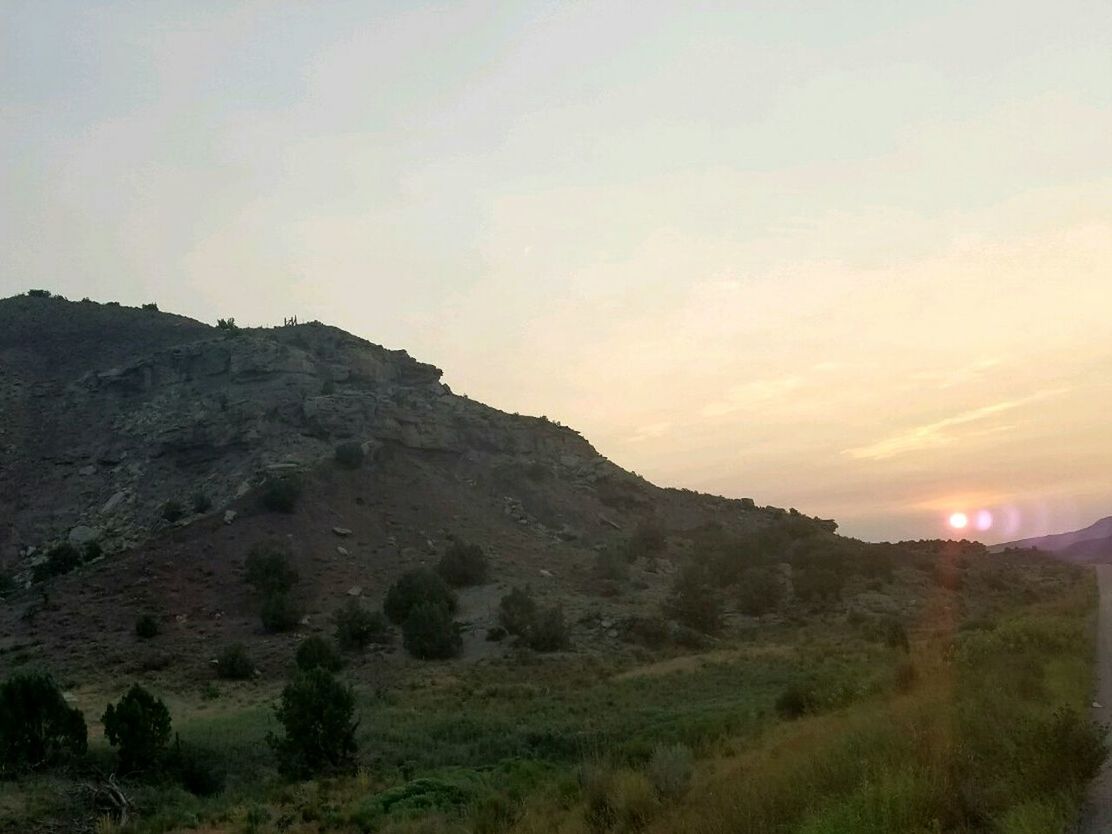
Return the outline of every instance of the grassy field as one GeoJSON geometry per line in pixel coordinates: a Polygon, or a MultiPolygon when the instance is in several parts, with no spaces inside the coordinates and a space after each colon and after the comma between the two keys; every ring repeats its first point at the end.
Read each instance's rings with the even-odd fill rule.
{"type": "MultiPolygon", "coordinates": [[[[226,790],[214,797],[198,798],[174,786],[130,785],[141,815],[123,830],[135,832],[257,832],[590,832],[613,831],[869,834],[986,831],[1039,834],[1068,830],[1087,779],[1104,752],[1085,714],[1092,690],[1092,638],[1096,588],[1089,572],[1038,560],[963,566],[960,582],[933,582],[910,630],[910,647],[890,646],[841,613],[763,626],[696,652],[629,650],[620,656],[526,654],[494,663],[415,665],[406,683],[382,692],[361,692],[360,769],[356,775],[291,784],[279,780],[263,738],[275,726],[268,701],[246,705],[254,690],[225,684],[219,697],[205,702],[174,702],[175,729],[228,773],[226,790]]],[[[17,825],[82,799],[58,776],[37,776],[0,786],[0,811],[17,825]]],[[[92,758],[110,765],[104,742],[93,742],[92,758]]],[[[122,830],[106,819],[98,827],[103,834],[122,830]]]]}

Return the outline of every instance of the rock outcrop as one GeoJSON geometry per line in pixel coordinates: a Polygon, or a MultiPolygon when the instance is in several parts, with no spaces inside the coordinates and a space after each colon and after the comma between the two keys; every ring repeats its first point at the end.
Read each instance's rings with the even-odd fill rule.
{"type": "Polygon", "coordinates": [[[274,473],[312,466],[332,456],[337,443],[355,439],[372,451],[394,445],[456,455],[500,456],[561,472],[587,483],[614,476],[632,477],[600,456],[577,432],[544,419],[510,415],[452,393],[433,366],[318,323],[262,329],[222,329],[164,313],[83,302],[21,297],[0,301],[0,387],[4,405],[0,420],[0,566],[13,564],[20,555],[60,539],[98,540],[108,552],[133,546],[164,525],[162,509],[169,500],[185,507],[187,524],[195,495],[206,513],[223,513],[226,506],[274,473]]]}

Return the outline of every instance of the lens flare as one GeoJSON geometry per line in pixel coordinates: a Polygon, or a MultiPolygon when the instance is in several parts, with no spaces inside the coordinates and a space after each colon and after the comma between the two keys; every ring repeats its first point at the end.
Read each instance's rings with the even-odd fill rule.
{"type": "Polygon", "coordinates": [[[962,512],[955,512],[949,516],[949,523],[952,528],[959,530],[965,529],[968,526],[969,522],[968,516],[962,512]]]}
{"type": "Polygon", "coordinates": [[[993,526],[994,520],[992,513],[988,509],[983,509],[977,512],[975,519],[975,525],[977,530],[982,532],[990,530],[993,526]]]}

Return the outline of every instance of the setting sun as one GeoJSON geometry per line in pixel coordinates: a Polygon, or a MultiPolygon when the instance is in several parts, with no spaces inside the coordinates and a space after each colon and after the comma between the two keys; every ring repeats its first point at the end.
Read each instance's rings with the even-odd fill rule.
{"type": "Polygon", "coordinates": [[[957,529],[965,529],[968,525],[969,521],[967,515],[961,512],[954,512],[949,518],[949,523],[952,528],[957,529]]]}

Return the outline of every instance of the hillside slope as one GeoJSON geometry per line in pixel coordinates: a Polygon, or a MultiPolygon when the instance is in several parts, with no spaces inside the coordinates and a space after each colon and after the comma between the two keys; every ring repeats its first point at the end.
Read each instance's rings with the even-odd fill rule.
{"type": "MultiPolygon", "coordinates": [[[[0,652],[28,646],[65,668],[155,664],[130,633],[139,612],[161,611],[168,625],[157,654],[190,658],[177,669],[186,677],[211,658],[204,645],[259,634],[258,616],[240,575],[247,549],[266,538],[286,541],[304,581],[301,591],[309,624],[319,623],[351,596],[379,603],[386,585],[406,568],[436,559],[453,537],[482,542],[492,555],[499,584],[463,593],[470,655],[483,655],[482,634],[494,623],[496,598],[513,584],[535,584],[540,595],[563,601],[584,630],[613,640],[613,622],[660,598],[672,563],[667,558],[634,570],[649,596],[638,601],[599,600],[590,568],[599,551],[648,525],[677,532],[709,528],[740,534],[785,517],[829,531],[835,526],[775,508],[655,486],[603,458],[577,432],[545,419],[506,414],[450,392],[438,369],[318,323],[267,329],[220,329],[164,313],[57,299],[21,297],[0,302],[0,384],[11,407],[2,414],[4,486],[0,498],[0,569],[29,589],[34,569],[59,542],[96,541],[107,556],[50,582],[39,601],[25,594],[0,609],[0,652]],[[266,512],[259,501],[266,484],[293,477],[304,486],[296,515],[266,512]],[[359,442],[367,461],[353,472],[335,465],[335,448],[342,442],[359,442]],[[179,504],[185,517],[171,522],[162,517],[167,501],[179,504]],[[198,513],[191,508],[193,494],[202,492],[212,505],[198,513]]],[[[289,658],[284,638],[271,638],[275,657],[289,658]]]]}
{"type": "Polygon", "coordinates": [[[203,493],[216,513],[273,474],[311,467],[330,457],[338,442],[354,439],[372,449],[385,445],[472,458],[516,460],[554,471],[588,489],[646,489],[647,485],[605,460],[578,433],[549,421],[506,414],[452,393],[440,380],[441,370],[319,323],[277,328],[224,330],[160,312],[49,298],[20,297],[0,301],[0,394],[6,406],[0,417],[0,568],[17,569],[21,559],[66,536],[78,542],[96,538],[108,552],[130,549],[166,526],[161,511],[168,500],[188,507],[194,494],[203,493]]]}
{"type": "Polygon", "coordinates": [[[1102,519],[1080,530],[1019,540],[996,545],[989,549],[993,552],[1002,552],[1008,549],[1026,549],[1035,548],[1070,561],[1081,562],[1101,562],[1112,561],[1112,516],[1102,519]]]}

